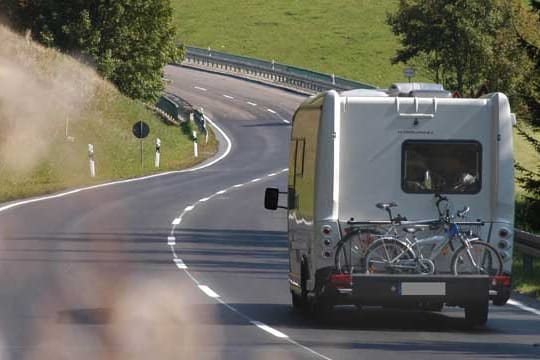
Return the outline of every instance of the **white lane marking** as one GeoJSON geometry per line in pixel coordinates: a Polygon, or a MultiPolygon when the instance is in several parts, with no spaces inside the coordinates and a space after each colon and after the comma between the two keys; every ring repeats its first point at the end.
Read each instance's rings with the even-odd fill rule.
{"type": "Polygon", "coordinates": [[[271,109],[267,109],[267,111],[273,114],[277,114],[275,111],[271,109]]]}
{"type": "MultiPolygon", "coordinates": [[[[291,339],[285,334],[278,331],[263,323],[253,319],[241,312],[221,299],[217,293],[216,293],[206,285],[201,285],[199,281],[190,273],[183,261],[179,259],[173,246],[171,246],[171,250],[175,260],[174,260],[178,267],[182,269],[189,278],[204,292],[209,296],[213,298],[218,302],[223,305],[236,314],[250,323],[273,335],[283,339],[283,340],[304,350],[324,360],[332,360],[332,359],[314,350],[291,339]]],[[[267,175],[269,177],[286,172],[289,169],[283,169],[277,172],[267,175]]],[[[250,182],[243,184],[238,184],[226,189],[227,190],[234,188],[239,188],[249,183],[250,182]]],[[[176,226],[172,226],[171,233],[173,235],[176,230],[176,226]]],[[[213,197],[211,195],[210,197],[199,200],[199,202],[208,200],[213,197]]],[[[262,179],[253,179],[259,181],[262,179]]],[[[185,213],[183,211],[181,218],[185,213]]]]}
{"type": "Polygon", "coordinates": [[[229,95],[223,94],[223,98],[224,97],[228,99],[234,99],[234,97],[229,95]]]}
{"type": "Polygon", "coordinates": [[[277,173],[270,173],[272,174],[268,174],[267,177],[273,177],[279,174],[277,173]]]}
{"type": "Polygon", "coordinates": [[[256,178],[250,181],[251,183],[255,183],[261,181],[261,179],[260,178],[256,178]]]}
{"type": "Polygon", "coordinates": [[[211,198],[209,197],[205,197],[207,198],[203,198],[198,201],[200,202],[205,202],[209,200],[211,198]]]}
{"type": "Polygon", "coordinates": [[[284,123],[289,124],[290,124],[290,121],[286,120],[287,119],[282,119],[284,123]]]}
{"type": "Polygon", "coordinates": [[[223,190],[216,192],[216,195],[221,195],[227,192],[226,188],[225,190],[223,190]]]}
{"type": "Polygon", "coordinates": [[[507,301],[507,303],[520,309],[540,316],[540,310],[535,309],[524,304],[518,301],[511,299],[507,301]]]}
{"type": "Polygon", "coordinates": [[[193,210],[195,206],[193,205],[189,205],[191,206],[187,206],[184,210],[184,212],[188,212],[193,210]]]}
{"type": "Polygon", "coordinates": [[[285,334],[265,324],[258,321],[251,321],[251,325],[252,324],[265,331],[271,334],[276,337],[281,338],[287,338],[289,337],[285,334]]]}
{"type": "Polygon", "coordinates": [[[257,106],[257,104],[252,102],[247,101],[249,102],[246,103],[252,106],[257,106]]]}
{"type": "Polygon", "coordinates": [[[176,238],[174,236],[170,236],[167,238],[168,244],[169,245],[175,245],[176,243],[176,238]]]}
{"type": "Polygon", "coordinates": [[[174,258],[174,261],[177,267],[178,268],[182,270],[186,270],[188,268],[186,264],[180,259],[176,258],[175,260],[174,258]]]}
{"type": "Polygon", "coordinates": [[[179,225],[181,221],[181,218],[176,218],[172,221],[172,225],[179,225]]]}
{"type": "Polygon", "coordinates": [[[202,87],[196,86],[193,88],[203,91],[207,91],[207,89],[202,87]]]}
{"type": "Polygon", "coordinates": [[[288,168],[284,168],[286,169],[282,169],[281,172],[287,172],[288,170],[288,168]]]}
{"type": "Polygon", "coordinates": [[[193,172],[201,170],[211,166],[222,160],[227,156],[228,156],[232,148],[232,143],[230,139],[223,130],[207,117],[206,118],[209,124],[223,136],[227,144],[227,148],[223,154],[217,158],[205,164],[188,169],[183,170],[171,171],[152,175],[124,180],[110,182],[83,188],[76,189],[53,195],[45,196],[13,203],[0,207],[0,212],[2,212],[17,207],[29,204],[63,197],[78,193],[79,192],[93,190],[116,185],[131,183],[173,174],[177,174],[193,172]]]}
{"type": "Polygon", "coordinates": [[[212,298],[219,298],[220,296],[210,288],[208,286],[204,285],[198,285],[199,289],[202,291],[208,296],[212,298]]]}

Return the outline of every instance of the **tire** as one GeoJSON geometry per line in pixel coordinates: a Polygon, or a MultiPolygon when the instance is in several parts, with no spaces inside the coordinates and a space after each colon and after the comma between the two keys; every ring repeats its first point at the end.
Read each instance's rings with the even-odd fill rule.
{"type": "Polygon", "coordinates": [[[292,302],[293,310],[297,311],[301,311],[305,310],[306,304],[306,302],[304,298],[300,295],[295,294],[292,290],[291,293],[291,298],[292,302]]]}
{"type": "Polygon", "coordinates": [[[412,251],[408,250],[406,246],[396,238],[382,238],[373,243],[366,252],[365,261],[365,273],[369,274],[380,273],[416,273],[416,266],[408,269],[393,267],[391,263],[394,260],[399,257],[399,261],[412,260],[416,258],[412,251]]]}
{"type": "Polygon", "coordinates": [[[480,327],[485,325],[488,319],[489,305],[489,300],[484,303],[480,304],[470,304],[465,306],[465,319],[467,323],[470,327],[480,327]]]}
{"type": "Polygon", "coordinates": [[[469,257],[468,248],[464,245],[457,250],[454,255],[451,262],[451,269],[454,275],[471,275],[476,274],[494,276],[502,274],[503,266],[503,261],[498,251],[491,244],[481,241],[474,241],[470,243],[471,246],[470,253],[479,267],[474,267],[469,257]]]}
{"type": "Polygon", "coordinates": [[[306,263],[303,261],[301,265],[301,279],[300,283],[301,293],[300,295],[296,294],[295,292],[291,290],[291,299],[293,310],[305,312],[309,307],[307,296],[307,274],[306,263]]]}

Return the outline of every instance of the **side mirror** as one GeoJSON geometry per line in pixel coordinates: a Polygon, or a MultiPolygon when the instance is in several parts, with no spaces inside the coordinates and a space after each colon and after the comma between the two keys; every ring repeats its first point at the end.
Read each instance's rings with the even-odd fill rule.
{"type": "Polygon", "coordinates": [[[264,205],[265,209],[271,210],[275,210],[278,208],[279,190],[280,189],[274,188],[266,188],[265,193],[264,205]]]}

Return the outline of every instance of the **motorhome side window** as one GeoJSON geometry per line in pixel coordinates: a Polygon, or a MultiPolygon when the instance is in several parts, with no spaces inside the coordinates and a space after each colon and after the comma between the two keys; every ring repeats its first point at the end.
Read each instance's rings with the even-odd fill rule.
{"type": "Polygon", "coordinates": [[[442,141],[408,140],[403,143],[402,150],[402,190],[408,193],[432,193],[455,194],[471,194],[478,193],[481,188],[481,165],[482,151],[481,144],[475,141],[442,141]]]}

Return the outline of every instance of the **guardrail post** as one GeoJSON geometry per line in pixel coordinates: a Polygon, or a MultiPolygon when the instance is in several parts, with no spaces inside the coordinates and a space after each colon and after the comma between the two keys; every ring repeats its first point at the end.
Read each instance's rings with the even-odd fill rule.
{"type": "Polygon", "coordinates": [[[94,147],[92,144],[88,144],[88,149],[89,165],[90,175],[93,179],[96,175],[95,170],[94,151],[94,147]]]}
{"type": "Polygon", "coordinates": [[[532,275],[533,271],[533,260],[531,256],[529,255],[525,255],[524,253],[523,258],[523,272],[527,275],[532,275]]]}

